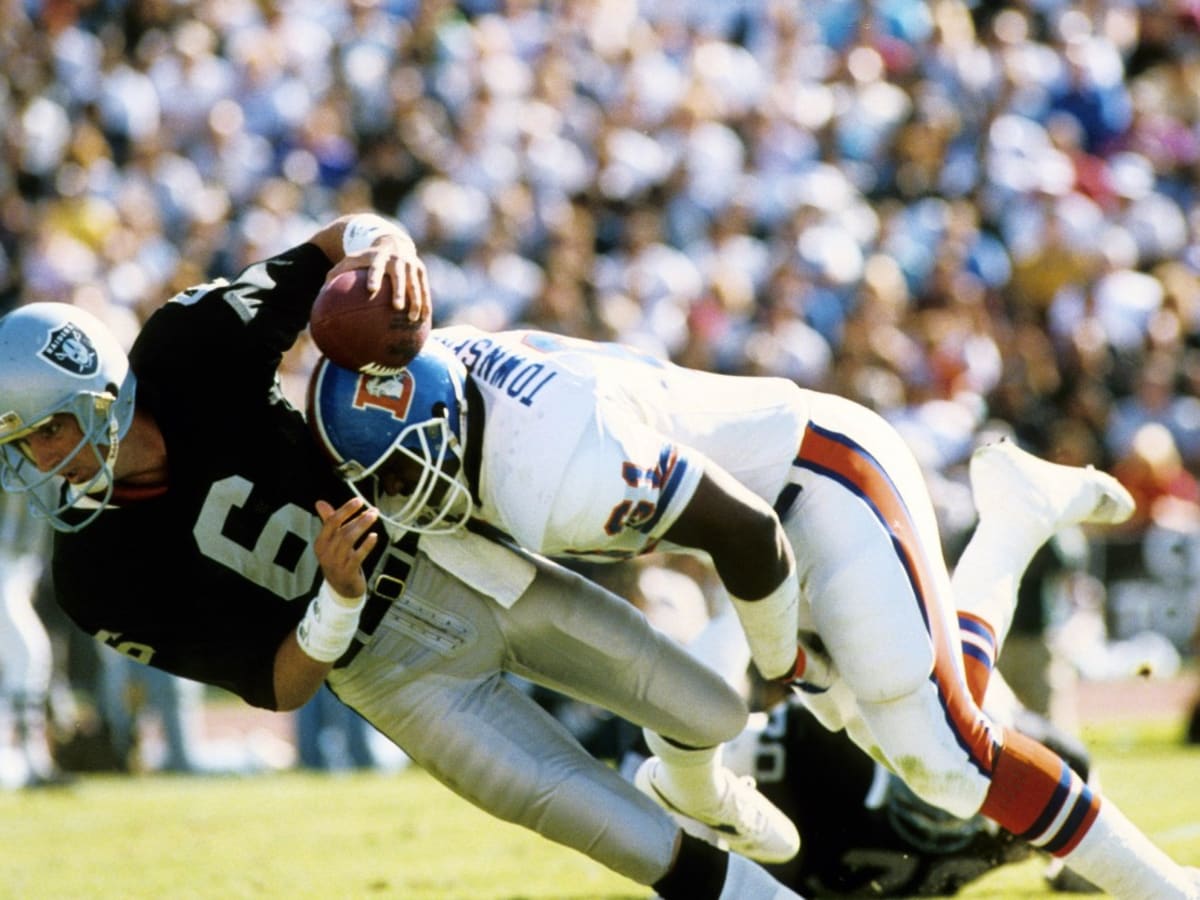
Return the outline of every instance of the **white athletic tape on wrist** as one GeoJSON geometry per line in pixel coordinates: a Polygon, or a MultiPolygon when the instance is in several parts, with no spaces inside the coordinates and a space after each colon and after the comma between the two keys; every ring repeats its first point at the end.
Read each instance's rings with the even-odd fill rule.
{"type": "Polygon", "coordinates": [[[297,628],[297,640],[302,650],[309,656],[318,661],[328,663],[336,662],[348,649],[356,634],[360,615],[365,604],[366,594],[359,597],[353,606],[345,605],[350,598],[341,598],[327,583],[323,583],[321,589],[308,606],[305,616],[297,628]]]}
{"type": "Polygon", "coordinates": [[[344,228],[342,237],[343,251],[348,256],[368,250],[380,236],[392,234],[405,234],[397,225],[375,214],[363,213],[354,216],[348,220],[344,228]]]}
{"type": "Polygon", "coordinates": [[[798,576],[794,568],[771,593],[761,599],[750,601],[731,596],[731,600],[746,635],[755,666],[764,678],[771,679],[782,677],[791,672],[797,655],[797,638],[799,623],[799,597],[798,576]]]}

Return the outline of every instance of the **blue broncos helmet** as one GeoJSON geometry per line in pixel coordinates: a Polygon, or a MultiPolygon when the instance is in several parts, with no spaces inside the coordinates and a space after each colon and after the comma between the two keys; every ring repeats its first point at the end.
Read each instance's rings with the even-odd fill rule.
{"type": "Polygon", "coordinates": [[[98,516],[113,493],[113,467],[120,441],[133,421],[136,381],[121,343],[101,320],[81,308],[66,303],[38,302],[20,306],[0,318],[0,487],[9,492],[25,494],[32,509],[59,531],[78,531],[98,516]],[[25,449],[24,439],[58,413],[74,414],[82,431],[81,441],[56,469],[39,472],[25,449]],[[86,484],[70,487],[57,478],[79,453],[94,453],[100,464],[96,476],[86,484]]]}
{"type": "Polygon", "coordinates": [[[466,370],[450,350],[431,339],[405,368],[393,375],[374,375],[348,370],[322,357],[311,376],[308,393],[308,424],[342,476],[360,497],[375,506],[390,529],[443,534],[458,529],[472,513],[473,503],[463,470],[466,404],[464,396],[466,370]],[[386,496],[378,470],[396,454],[419,465],[420,476],[407,494],[386,496]]]}

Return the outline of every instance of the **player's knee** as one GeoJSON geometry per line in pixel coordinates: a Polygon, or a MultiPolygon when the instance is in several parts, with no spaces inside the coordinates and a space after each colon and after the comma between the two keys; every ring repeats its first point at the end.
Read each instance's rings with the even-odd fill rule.
{"type": "Polygon", "coordinates": [[[937,766],[918,756],[904,756],[894,762],[895,771],[909,789],[922,800],[959,818],[966,819],[977,813],[982,803],[983,795],[981,788],[985,789],[987,785],[981,785],[978,774],[964,767],[937,766]]]}
{"type": "MultiPolygon", "coordinates": [[[[836,662],[838,673],[861,703],[887,703],[914,693],[927,685],[935,663],[934,649],[920,617],[914,616],[898,616],[890,613],[873,616],[861,604],[856,608],[846,603],[846,610],[828,611],[817,619],[824,635],[833,635],[826,642],[836,662]],[[846,634],[858,635],[852,643],[837,637],[846,634]],[[861,652],[862,647],[870,647],[870,652],[861,652]]],[[[868,549],[866,558],[859,560],[855,568],[847,567],[822,588],[834,597],[851,597],[869,590],[861,573],[885,570],[885,563],[870,558],[881,554],[868,549]]]]}
{"type": "Polygon", "coordinates": [[[925,689],[929,684],[932,667],[932,654],[922,655],[918,653],[898,654],[881,662],[878,669],[854,672],[854,666],[842,668],[843,677],[859,704],[879,705],[899,702],[925,689]]]}
{"type": "Polygon", "coordinates": [[[656,724],[655,731],[679,746],[695,748],[711,747],[727,742],[738,736],[746,728],[749,718],[749,709],[743,697],[716,673],[696,673],[699,678],[712,674],[707,680],[695,681],[687,686],[687,695],[676,698],[672,723],[656,724]]]}
{"type": "Polygon", "coordinates": [[[749,709],[741,695],[726,684],[724,689],[707,695],[704,709],[699,712],[698,718],[703,720],[696,723],[698,732],[694,737],[697,745],[723,743],[733,739],[743,731],[747,725],[749,717],[749,709]]]}

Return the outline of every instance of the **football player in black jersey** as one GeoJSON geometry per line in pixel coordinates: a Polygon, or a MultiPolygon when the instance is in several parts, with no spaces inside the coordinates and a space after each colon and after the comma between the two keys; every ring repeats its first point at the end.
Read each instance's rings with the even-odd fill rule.
{"type": "MultiPolygon", "coordinates": [[[[310,242],[252,266],[233,282],[221,280],[189,289],[164,304],[146,323],[127,358],[100,320],[73,306],[38,303],[20,307],[0,323],[2,469],[4,488],[21,492],[56,527],[52,575],[59,604],[85,631],[128,656],[189,678],[226,688],[258,707],[296,709],[320,686],[328,669],[301,651],[294,632],[305,602],[323,582],[343,598],[359,598],[366,590],[360,565],[380,538],[369,531],[375,516],[345,490],[306,436],[302,419],[277,391],[276,367],[307,322],[308,311],[334,260],[340,260],[341,224],[319,232],[310,242]],[[110,578],[98,592],[95,571],[99,560],[110,566],[110,578]]],[[[372,259],[373,272],[403,276],[399,240],[372,259]]],[[[426,304],[429,299],[410,287],[409,295],[426,304]]]]}
{"type": "Polygon", "coordinates": [[[668,898],[787,898],[796,896],[755,863],[683,835],[675,821],[607,766],[594,760],[545,712],[504,678],[506,670],[602,706],[687,746],[715,746],[740,732],[748,714],[744,701],[717,676],[656,631],[623,601],[564,569],[475,536],[386,535],[367,506],[338,477],[279,388],[278,364],[304,328],[320,286],[346,269],[366,267],[375,291],[387,274],[398,286],[396,305],[417,318],[430,303],[425,271],[406,232],[380,217],[362,214],[334,220],[301,245],[251,265],[233,280],[216,280],[178,293],[150,316],[127,354],[101,321],[76,306],[30,303],[0,318],[0,485],[24,496],[56,529],[52,568],[58,602],[83,630],[132,659],[233,692],[258,707],[296,710],[327,680],[332,690],[438,779],[481,808],[576,849],[668,898]]]}

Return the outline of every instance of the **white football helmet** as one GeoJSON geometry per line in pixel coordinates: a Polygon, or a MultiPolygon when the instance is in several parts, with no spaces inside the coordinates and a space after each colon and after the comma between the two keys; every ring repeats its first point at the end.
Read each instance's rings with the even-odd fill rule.
{"type": "Polygon", "coordinates": [[[93,520],[112,496],[113,466],[120,441],[133,419],[136,381],[123,348],[101,320],[79,307],[64,303],[38,302],[19,307],[0,318],[0,487],[10,492],[25,493],[34,513],[46,517],[57,531],[78,531],[93,520]],[[45,473],[37,470],[22,440],[57,413],[70,413],[76,417],[83,434],[80,444],[56,468],[45,473]],[[97,475],[84,485],[73,486],[55,481],[65,466],[81,452],[94,452],[100,464],[97,475]],[[68,520],[63,516],[84,498],[88,498],[68,520]]]}

